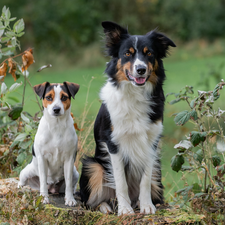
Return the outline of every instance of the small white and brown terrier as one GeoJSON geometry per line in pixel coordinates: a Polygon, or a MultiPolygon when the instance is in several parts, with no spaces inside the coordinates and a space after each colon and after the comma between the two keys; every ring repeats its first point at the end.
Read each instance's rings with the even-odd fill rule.
{"type": "Polygon", "coordinates": [[[35,93],[44,101],[42,101],[44,110],[35,138],[33,148],[33,157],[31,163],[26,166],[20,173],[20,180],[18,186],[28,185],[35,189],[39,190],[41,195],[43,196],[43,203],[49,203],[49,197],[48,193],[65,193],[65,205],[73,206],[77,205],[73,195],[75,192],[79,175],[74,164],[76,156],[78,139],[75,130],[73,120],[71,116],[71,97],[73,98],[79,89],[79,85],[74,83],[66,82],[62,84],[50,84],[49,82],[45,82],[34,86],[35,93]]]}

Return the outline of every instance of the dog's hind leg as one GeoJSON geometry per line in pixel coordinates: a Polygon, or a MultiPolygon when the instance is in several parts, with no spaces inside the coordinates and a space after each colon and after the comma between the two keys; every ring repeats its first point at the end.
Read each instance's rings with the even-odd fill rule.
{"type": "Polygon", "coordinates": [[[99,210],[104,214],[111,213],[112,211],[111,207],[105,202],[102,202],[100,205],[99,210]]]}
{"type": "Polygon", "coordinates": [[[18,187],[21,187],[26,185],[30,185],[31,187],[31,188],[39,190],[40,186],[39,179],[38,180],[38,175],[33,162],[32,162],[26,166],[20,173],[18,187]]]}

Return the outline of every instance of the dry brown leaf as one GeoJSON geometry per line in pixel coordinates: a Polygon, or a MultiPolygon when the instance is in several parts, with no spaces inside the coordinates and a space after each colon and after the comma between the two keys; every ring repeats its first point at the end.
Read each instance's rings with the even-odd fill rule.
{"type": "Polygon", "coordinates": [[[83,131],[83,129],[78,128],[78,127],[77,123],[74,123],[74,128],[79,131],[83,131]]]}
{"type": "Polygon", "coordinates": [[[8,60],[9,72],[13,77],[15,82],[17,80],[16,77],[16,73],[15,75],[16,69],[16,63],[11,59],[13,58],[9,58],[8,60]]]}
{"type": "MultiPolygon", "coordinates": [[[[8,64],[4,63],[3,64],[0,68],[0,76],[4,76],[5,78],[7,70],[7,65],[8,64]]],[[[4,81],[4,77],[3,79],[0,80],[3,81],[4,81]]]]}
{"type": "Polygon", "coordinates": [[[33,51],[34,50],[30,49],[26,51],[25,51],[23,55],[22,56],[23,65],[22,68],[22,72],[24,72],[24,70],[28,70],[27,69],[30,65],[34,63],[33,51]]]}

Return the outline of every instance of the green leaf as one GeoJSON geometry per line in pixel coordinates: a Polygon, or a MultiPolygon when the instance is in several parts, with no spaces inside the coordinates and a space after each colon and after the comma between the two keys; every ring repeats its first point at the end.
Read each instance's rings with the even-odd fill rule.
{"type": "Polygon", "coordinates": [[[181,170],[182,171],[190,171],[194,169],[194,168],[190,166],[186,166],[182,165],[181,170]]]}
{"type": "Polygon", "coordinates": [[[183,151],[188,150],[193,148],[193,146],[191,142],[186,140],[183,140],[181,141],[173,147],[176,149],[183,150],[183,151]]]}
{"type": "Polygon", "coordinates": [[[21,165],[22,165],[24,161],[25,161],[27,157],[27,153],[25,151],[21,153],[17,156],[17,159],[16,159],[20,166],[21,165]]]}
{"type": "Polygon", "coordinates": [[[176,155],[172,157],[171,162],[171,166],[174,171],[178,172],[181,168],[184,163],[184,157],[181,155],[176,155]]]}
{"type": "Polygon", "coordinates": [[[1,43],[4,43],[9,41],[11,39],[8,37],[4,37],[2,38],[1,39],[1,43]]]}
{"type": "Polygon", "coordinates": [[[179,98],[175,99],[169,102],[170,105],[172,105],[180,101],[181,99],[182,98],[179,98]]]}
{"type": "Polygon", "coordinates": [[[207,134],[207,132],[202,132],[192,131],[190,134],[190,140],[194,146],[197,146],[200,142],[204,142],[206,138],[207,134]]]}
{"type": "Polygon", "coordinates": [[[13,21],[17,19],[16,17],[12,17],[14,18],[10,18],[9,21],[13,21]]]}
{"type": "Polygon", "coordinates": [[[7,91],[7,87],[5,83],[3,82],[1,86],[1,94],[5,94],[7,91]]]}
{"type": "Polygon", "coordinates": [[[214,136],[220,134],[220,131],[218,130],[211,130],[209,131],[208,132],[208,136],[214,136]]]}
{"type": "Polygon", "coordinates": [[[30,122],[29,118],[24,115],[24,113],[21,113],[21,118],[27,123],[29,123],[30,122]]]}
{"type": "Polygon", "coordinates": [[[21,32],[15,35],[18,37],[20,37],[24,35],[25,33],[26,32],[21,32]]]}
{"type": "Polygon", "coordinates": [[[190,113],[190,118],[195,121],[198,119],[197,112],[194,110],[193,109],[190,113]]]}
{"type": "Polygon", "coordinates": [[[174,119],[174,120],[176,124],[176,125],[181,126],[183,126],[190,118],[190,113],[186,110],[184,111],[183,111],[177,114],[175,118],[174,119]]]}
{"type": "Polygon", "coordinates": [[[15,83],[9,88],[9,92],[13,92],[14,91],[19,87],[22,85],[22,81],[21,83],[15,83]]]}
{"type": "Polygon", "coordinates": [[[15,138],[14,143],[16,141],[20,141],[20,142],[25,140],[27,136],[27,133],[21,133],[15,138]]]}
{"type": "MultiPolygon", "coordinates": [[[[25,129],[26,133],[30,133],[33,129],[30,125],[26,124],[25,127],[25,129]]],[[[29,120],[28,117],[27,119],[29,120]]]]}
{"type": "Polygon", "coordinates": [[[195,198],[196,198],[206,195],[206,193],[203,193],[199,192],[201,193],[196,193],[194,197],[195,198]]]}
{"type": "Polygon", "coordinates": [[[10,112],[9,112],[8,116],[13,120],[16,120],[19,116],[20,118],[21,113],[23,109],[23,107],[21,106],[15,106],[15,108],[14,106],[10,112]]]}
{"type": "Polygon", "coordinates": [[[24,142],[20,142],[19,147],[23,148],[21,149],[26,149],[31,145],[33,141],[31,140],[24,142]]]}
{"type": "Polygon", "coordinates": [[[11,96],[7,96],[7,99],[13,100],[14,102],[19,103],[20,101],[17,97],[11,96]]]}
{"type": "Polygon", "coordinates": [[[8,19],[9,20],[11,16],[11,14],[9,8],[7,8],[4,13],[7,20],[8,19]]]}
{"type": "Polygon", "coordinates": [[[219,166],[221,162],[221,160],[219,156],[215,155],[214,156],[213,155],[211,159],[214,166],[215,167],[219,166]]]}
{"type": "Polygon", "coordinates": [[[213,95],[215,102],[220,96],[220,92],[219,94],[220,86],[217,84],[213,91],[213,95]]]}
{"type": "Polygon", "coordinates": [[[197,160],[201,165],[203,158],[203,153],[202,149],[199,149],[194,155],[194,159],[197,160]]]}
{"type": "Polygon", "coordinates": [[[191,189],[192,191],[193,185],[190,186],[188,186],[184,188],[177,191],[175,192],[178,194],[186,195],[191,189]]]}
{"type": "Polygon", "coordinates": [[[22,19],[18,20],[14,25],[13,29],[14,29],[16,33],[19,33],[23,31],[25,26],[24,24],[24,20],[22,19]]]}
{"type": "Polygon", "coordinates": [[[0,31],[0,38],[4,33],[4,29],[3,29],[1,30],[0,31]]]}
{"type": "Polygon", "coordinates": [[[194,194],[201,192],[202,190],[201,186],[197,183],[194,183],[193,186],[192,191],[193,189],[194,194]]]}

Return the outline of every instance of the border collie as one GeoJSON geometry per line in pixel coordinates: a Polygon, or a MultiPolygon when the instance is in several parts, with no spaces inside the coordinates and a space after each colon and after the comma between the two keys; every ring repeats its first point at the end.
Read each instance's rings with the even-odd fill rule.
{"type": "Polygon", "coordinates": [[[134,213],[134,209],[138,204],[140,208],[140,213],[150,214],[154,214],[156,210],[155,204],[163,203],[163,186],[161,182],[161,172],[159,156],[159,142],[163,129],[164,92],[162,87],[165,77],[164,69],[162,60],[166,55],[170,46],[175,47],[177,46],[166,36],[154,30],[142,36],[129,34],[128,30],[115,23],[106,21],[102,23],[106,39],[106,50],[111,59],[105,71],[108,76],[107,82],[101,90],[100,95],[102,104],[96,119],[94,129],[94,135],[96,144],[95,157],[85,157],[83,160],[82,172],[80,183],[81,200],[88,206],[93,208],[99,206],[101,211],[106,213],[112,211],[112,199],[117,199],[118,215],[125,214],[134,213]]]}

